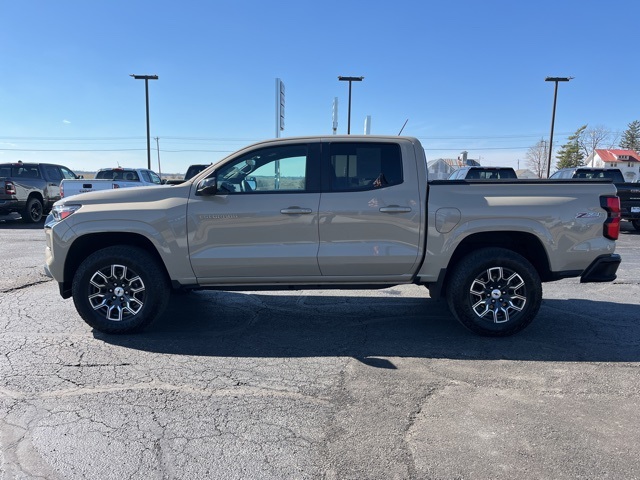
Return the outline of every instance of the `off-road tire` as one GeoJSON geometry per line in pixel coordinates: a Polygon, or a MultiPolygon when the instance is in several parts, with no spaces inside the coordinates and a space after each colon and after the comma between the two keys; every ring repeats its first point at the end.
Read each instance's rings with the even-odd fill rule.
{"type": "Polygon", "coordinates": [[[507,249],[490,247],[480,249],[467,255],[454,267],[446,287],[446,296],[449,308],[458,321],[470,330],[480,335],[497,337],[513,335],[527,327],[536,316],[541,304],[542,296],[542,287],[539,275],[529,261],[519,254],[507,249]]]}
{"type": "Polygon", "coordinates": [[[154,257],[140,248],[122,245],[104,248],[88,256],[81,264],[73,277],[72,292],[75,307],[85,322],[95,329],[105,333],[117,334],[137,332],[151,324],[165,309],[170,296],[170,285],[165,271],[154,257]]]}

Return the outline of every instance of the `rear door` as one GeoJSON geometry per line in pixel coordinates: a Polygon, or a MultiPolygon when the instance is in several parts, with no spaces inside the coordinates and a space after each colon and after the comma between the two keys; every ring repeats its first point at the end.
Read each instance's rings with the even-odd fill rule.
{"type": "Polygon", "coordinates": [[[217,193],[212,196],[197,195],[197,184],[191,190],[187,217],[189,249],[192,267],[200,283],[245,283],[265,281],[271,282],[278,278],[320,277],[317,259],[318,245],[318,208],[320,196],[319,154],[320,143],[293,142],[285,145],[259,147],[235,158],[216,169],[210,177],[217,177],[217,193]]]}
{"type": "Polygon", "coordinates": [[[413,145],[407,142],[357,141],[329,141],[323,144],[323,191],[320,202],[319,217],[319,245],[318,262],[323,276],[353,277],[365,280],[406,279],[416,268],[421,249],[420,228],[424,201],[419,189],[413,145]]]}

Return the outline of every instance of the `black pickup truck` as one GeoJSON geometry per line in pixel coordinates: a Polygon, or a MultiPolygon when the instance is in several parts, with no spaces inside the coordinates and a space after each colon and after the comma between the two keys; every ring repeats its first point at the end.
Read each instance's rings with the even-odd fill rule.
{"type": "Polygon", "coordinates": [[[640,231],[640,184],[636,183],[625,182],[624,177],[620,169],[610,168],[611,169],[599,168],[577,167],[557,170],[550,178],[553,179],[599,179],[608,178],[613,182],[617,189],[617,194],[620,199],[621,207],[621,218],[631,222],[636,230],[640,231]]]}
{"type": "Polygon", "coordinates": [[[8,216],[13,214],[16,219],[20,216],[26,223],[35,223],[40,221],[51,208],[55,202],[61,198],[59,185],[62,179],[74,179],[81,178],[68,168],[60,165],[44,163],[24,163],[20,161],[15,163],[0,163],[0,216],[8,216]]]}

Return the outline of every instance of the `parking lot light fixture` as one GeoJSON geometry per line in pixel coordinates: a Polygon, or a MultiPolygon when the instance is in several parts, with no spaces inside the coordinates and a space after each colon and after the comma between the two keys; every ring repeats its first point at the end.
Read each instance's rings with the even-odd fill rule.
{"type": "Polygon", "coordinates": [[[141,75],[131,74],[130,76],[137,80],[144,80],[145,82],[146,111],[146,118],[147,140],[147,157],[148,163],[147,167],[150,171],[151,167],[150,139],[149,109],[148,80],[157,80],[159,76],[155,75],[141,75]]]}
{"type": "Polygon", "coordinates": [[[338,81],[348,81],[349,83],[348,109],[348,134],[350,134],[351,109],[352,81],[361,81],[365,78],[363,76],[357,77],[338,76],[338,81]]]}
{"type": "Polygon", "coordinates": [[[551,127],[549,146],[547,166],[547,178],[549,178],[550,174],[552,151],[552,145],[553,141],[554,127],[556,107],[558,87],[558,82],[568,82],[575,77],[546,77],[544,81],[551,82],[555,82],[554,97],[552,114],[551,127]]]}

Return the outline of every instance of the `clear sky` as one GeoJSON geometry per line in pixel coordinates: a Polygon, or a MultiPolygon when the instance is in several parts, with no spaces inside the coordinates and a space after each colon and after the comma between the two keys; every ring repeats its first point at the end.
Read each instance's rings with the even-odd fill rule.
{"type": "Polygon", "coordinates": [[[407,119],[403,134],[420,138],[428,158],[455,158],[463,149],[484,165],[525,166],[526,150],[542,138],[549,140],[554,85],[543,80],[548,76],[571,76],[576,78],[559,86],[554,145],[559,146],[584,123],[622,133],[631,121],[640,119],[640,86],[637,21],[640,16],[640,2],[625,0],[451,1],[298,1],[33,0],[0,0],[0,162],[18,160],[62,163],[76,170],[91,170],[118,165],[144,168],[147,164],[144,81],[131,79],[130,74],[157,74],[160,79],[149,82],[153,169],[158,170],[156,144],[160,147],[161,172],[184,172],[189,164],[213,162],[247,144],[275,136],[275,78],[281,78],[286,85],[285,136],[332,134],[332,102],[339,97],[339,134],[347,131],[348,84],[337,80],[338,76],[365,76],[363,82],[353,84],[351,133],[362,133],[366,116],[371,115],[371,134],[397,135],[407,119]]]}

